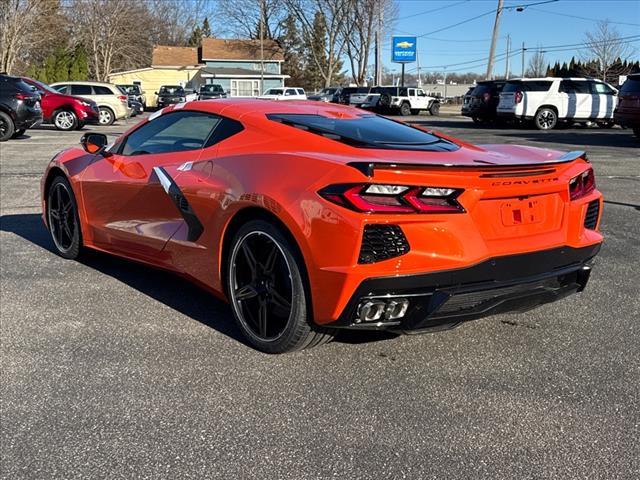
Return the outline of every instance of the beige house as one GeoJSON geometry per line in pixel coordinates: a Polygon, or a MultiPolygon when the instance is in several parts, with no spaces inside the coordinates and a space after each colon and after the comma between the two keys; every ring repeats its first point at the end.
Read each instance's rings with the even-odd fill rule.
{"type": "Polygon", "coordinates": [[[155,107],[157,103],[157,97],[156,93],[162,85],[180,85],[193,90],[203,83],[200,79],[201,67],[198,63],[198,52],[196,48],[186,47],[156,46],[153,52],[152,63],[151,67],[143,68],[116,73],[109,75],[109,82],[115,84],[139,84],[146,97],[147,107],[155,107]]]}
{"type": "Polygon", "coordinates": [[[116,84],[139,84],[145,94],[148,107],[155,107],[157,103],[157,92],[162,85],[181,85],[186,89],[198,90],[202,84],[219,84],[231,97],[256,97],[269,88],[282,87],[287,76],[282,74],[283,53],[277,43],[271,40],[265,40],[262,49],[258,40],[236,40],[203,38],[201,48],[165,46],[156,46],[153,51],[151,67],[143,68],[116,73],[109,75],[109,82],[116,84]]]}

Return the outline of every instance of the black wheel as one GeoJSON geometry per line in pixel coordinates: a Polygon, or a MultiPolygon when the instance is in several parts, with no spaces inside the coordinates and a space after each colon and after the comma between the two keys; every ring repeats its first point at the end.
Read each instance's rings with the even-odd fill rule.
{"type": "Polygon", "coordinates": [[[67,179],[61,176],[57,176],[50,186],[47,197],[46,209],[48,226],[53,241],[57,251],[62,257],[69,259],[76,259],[80,255],[82,242],[80,228],[77,205],[72,189],[67,179]]]}
{"type": "Polygon", "coordinates": [[[606,121],[604,122],[598,122],[597,124],[599,128],[608,129],[613,128],[615,124],[614,123],[613,121],[606,121]]]}
{"type": "Polygon", "coordinates": [[[11,138],[14,139],[20,137],[25,133],[26,129],[20,129],[15,131],[11,138]]]}
{"type": "Polygon", "coordinates": [[[99,107],[99,124],[101,125],[108,126],[113,124],[115,120],[115,116],[113,112],[110,108],[106,107],[99,107]]]}
{"type": "Polygon", "coordinates": [[[255,348],[267,353],[283,353],[301,349],[328,341],[333,337],[330,330],[313,325],[310,313],[310,300],[303,275],[304,270],[300,266],[302,261],[290,243],[276,226],[263,220],[253,220],[242,226],[233,238],[228,259],[226,280],[228,295],[235,318],[244,335],[255,348]]]}
{"type": "Polygon", "coordinates": [[[411,115],[411,108],[409,103],[407,102],[403,102],[400,108],[400,114],[403,116],[407,116],[411,115]]]}
{"type": "Polygon", "coordinates": [[[76,129],[78,124],[78,119],[73,111],[65,110],[59,110],[54,114],[53,119],[53,123],[55,127],[59,130],[64,131],[71,131],[76,129]]]}
{"type": "Polygon", "coordinates": [[[388,94],[384,93],[380,95],[379,102],[379,106],[385,108],[390,107],[391,103],[391,96],[388,94]]]}
{"type": "Polygon", "coordinates": [[[556,127],[558,121],[558,117],[556,111],[548,107],[544,107],[539,109],[535,116],[534,121],[536,128],[540,130],[550,130],[556,127]]]}
{"type": "Polygon", "coordinates": [[[440,107],[440,103],[433,103],[430,108],[429,111],[432,116],[437,116],[439,115],[440,107]]]}
{"type": "Polygon", "coordinates": [[[14,123],[9,115],[1,111],[0,112],[0,143],[9,140],[14,135],[15,129],[14,123]]]}

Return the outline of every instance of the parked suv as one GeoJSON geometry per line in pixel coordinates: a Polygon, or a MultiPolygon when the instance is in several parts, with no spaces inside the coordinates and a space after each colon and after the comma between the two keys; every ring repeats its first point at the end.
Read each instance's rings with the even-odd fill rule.
{"type": "Polygon", "coordinates": [[[21,78],[5,75],[0,75],[0,143],[22,135],[26,130],[42,121],[42,113],[39,95],[27,84],[21,78]]]}
{"type": "Polygon", "coordinates": [[[146,109],[146,96],[138,84],[118,84],[117,86],[125,93],[128,95],[129,101],[133,101],[138,102],[146,109]]]}
{"type": "Polygon", "coordinates": [[[364,109],[368,109],[385,113],[400,113],[400,115],[407,116],[412,114],[416,115],[423,111],[427,111],[434,116],[439,114],[440,102],[438,98],[427,95],[423,89],[414,87],[380,86],[378,87],[373,87],[368,94],[352,94],[350,98],[350,104],[364,109]]]}
{"type": "Polygon", "coordinates": [[[504,86],[497,109],[498,117],[514,120],[532,120],[537,128],[541,130],[549,130],[555,128],[559,122],[594,122],[603,127],[609,127],[613,125],[613,113],[616,105],[617,91],[610,85],[599,80],[588,78],[545,78],[509,80],[504,86]]]}
{"type": "Polygon", "coordinates": [[[187,101],[186,97],[187,93],[182,86],[178,85],[164,85],[160,87],[159,91],[154,93],[157,95],[157,106],[159,109],[163,108],[168,105],[179,103],[187,101]]]}
{"type": "Polygon", "coordinates": [[[330,87],[326,88],[315,94],[307,96],[308,100],[318,101],[325,102],[340,103],[339,98],[341,91],[341,87],[330,87]]]}
{"type": "Polygon", "coordinates": [[[620,89],[618,105],[614,113],[614,117],[615,123],[628,128],[632,128],[636,137],[640,138],[640,73],[628,75],[627,79],[620,89]]]}
{"type": "Polygon", "coordinates": [[[218,84],[207,84],[201,86],[198,93],[198,100],[202,100],[222,98],[226,98],[227,95],[222,86],[218,84]]]}
{"type": "Polygon", "coordinates": [[[261,96],[259,98],[263,99],[278,100],[306,100],[307,98],[305,91],[301,88],[287,87],[281,88],[272,88],[268,90],[261,96]]]}
{"type": "Polygon", "coordinates": [[[112,125],[116,120],[125,119],[130,116],[130,110],[128,104],[128,96],[121,91],[116,85],[98,82],[86,82],[75,81],[71,82],[61,82],[52,84],[51,87],[61,93],[69,95],[84,97],[96,102],[99,109],[99,125],[112,125]]]}
{"type": "Polygon", "coordinates": [[[500,98],[500,94],[506,82],[502,80],[493,80],[480,82],[469,92],[464,96],[463,105],[461,110],[461,114],[471,118],[476,123],[496,121],[497,115],[497,108],[500,98]]]}
{"type": "Polygon", "coordinates": [[[33,88],[41,96],[41,104],[43,115],[43,123],[53,124],[58,130],[69,131],[82,128],[87,124],[97,124],[99,117],[99,110],[97,105],[94,101],[84,98],[63,94],[43,83],[27,77],[22,77],[22,80],[33,88]]]}

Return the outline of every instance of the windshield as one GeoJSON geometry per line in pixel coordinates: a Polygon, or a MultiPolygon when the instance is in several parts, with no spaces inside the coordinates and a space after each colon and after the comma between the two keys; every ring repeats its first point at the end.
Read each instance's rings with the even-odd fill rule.
{"type": "Polygon", "coordinates": [[[179,86],[162,86],[160,89],[159,93],[162,95],[184,95],[184,91],[183,87],[179,86]]]}
{"type": "Polygon", "coordinates": [[[60,94],[60,92],[45,84],[36,80],[30,79],[29,80],[24,82],[30,86],[34,86],[38,89],[47,92],[55,94],[60,94]]]}
{"type": "Polygon", "coordinates": [[[636,94],[640,93],[640,76],[628,77],[624,84],[622,86],[620,90],[620,94],[630,94],[634,93],[636,94]]]}
{"type": "Polygon", "coordinates": [[[132,95],[136,95],[140,94],[140,91],[139,86],[134,84],[130,85],[131,84],[128,84],[124,85],[118,85],[118,87],[126,93],[132,95]]]}
{"type": "Polygon", "coordinates": [[[222,93],[223,91],[222,87],[221,86],[216,84],[217,85],[205,85],[201,86],[200,90],[201,92],[216,93],[222,93]]]}
{"type": "Polygon", "coordinates": [[[357,147],[405,150],[451,151],[459,148],[456,144],[420,129],[376,115],[367,114],[359,115],[355,118],[338,118],[307,114],[268,114],[268,118],[321,136],[357,147]]]}

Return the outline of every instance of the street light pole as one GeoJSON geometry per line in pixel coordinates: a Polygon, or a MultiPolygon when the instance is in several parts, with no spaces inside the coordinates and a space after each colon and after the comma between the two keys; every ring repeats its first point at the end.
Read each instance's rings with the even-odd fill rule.
{"type": "Polygon", "coordinates": [[[506,60],[505,79],[507,80],[509,79],[510,61],[510,47],[511,39],[510,35],[507,35],[506,56],[506,60]]]}
{"type": "Polygon", "coordinates": [[[525,44],[523,41],[522,45],[521,56],[521,78],[524,78],[525,76],[525,53],[526,47],[525,49],[525,44]]]}
{"type": "Polygon", "coordinates": [[[496,16],[493,29],[492,40],[490,50],[488,63],[487,67],[486,78],[489,79],[493,79],[493,68],[496,45],[499,29],[500,19],[503,8],[503,4],[504,0],[498,0],[498,6],[496,12],[496,16]]]}

